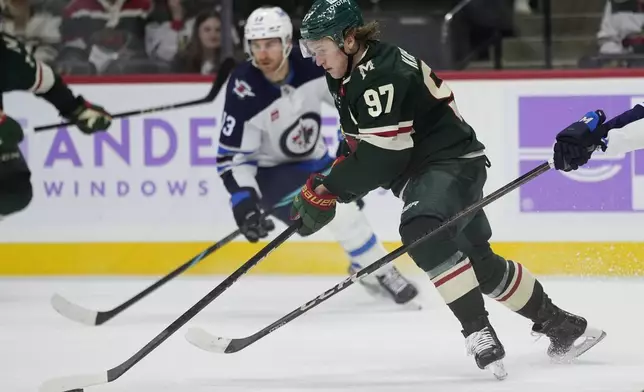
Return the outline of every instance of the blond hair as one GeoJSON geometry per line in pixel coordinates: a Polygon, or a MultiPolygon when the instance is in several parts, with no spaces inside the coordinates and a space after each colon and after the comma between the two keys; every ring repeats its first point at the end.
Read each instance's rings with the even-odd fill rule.
{"type": "Polygon", "coordinates": [[[352,29],[349,33],[353,35],[358,43],[365,43],[368,41],[378,39],[380,32],[380,24],[376,21],[371,21],[363,26],[352,29]]]}

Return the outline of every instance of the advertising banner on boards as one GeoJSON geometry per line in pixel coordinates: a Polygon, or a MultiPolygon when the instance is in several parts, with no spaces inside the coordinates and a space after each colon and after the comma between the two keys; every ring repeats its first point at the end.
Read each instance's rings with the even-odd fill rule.
{"type": "MultiPolygon", "coordinates": [[[[588,164],[576,171],[568,172],[550,172],[520,188],[521,202],[521,212],[627,212],[644,210],[644,152],[637,151],[617,157],[607,157],[600,152],[594,153],[593,158],[588,164]]],[[[634,103],[641,102],[642,98],[628,95],[608,96],[595,95],[591,96],[532,96],[519,98],[519,118],[520,170],[524,172],[530,170],[537,162],[552,157],[553,138],[552,131],[577,120],[586,112],[593,109],[604,109],[609,119],[631,108],[634,103]]]]}

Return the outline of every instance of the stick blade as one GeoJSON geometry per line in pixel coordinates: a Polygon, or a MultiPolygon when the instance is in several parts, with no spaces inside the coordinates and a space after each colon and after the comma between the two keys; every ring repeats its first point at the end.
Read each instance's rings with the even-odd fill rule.
{"type": "Polygon", "coordinates": [[[45,382],[40,387],[39,392],[64,392],[81,391],[85,388],[91,386],[108,383],[109,380],[107,372],[101,373],[80,375],[63,377],[52,379],[45,382]]]}
{"type": "Polygon", "coordinates": [[[226,353],[232,341],[232,339],[214,336],[201,328],[195,328],[197,327],[189,329],[185,336],[186,340],[195,346],[203,350],[216,353],[226,353]]]}
{"type": "Polygon", "coordinates": [[[54,294],[51,299],[51,305],[61,315],[69,319],[86,325],[93,326],[97,325],[98,312],[83,307],[73,303],[58,294],[54,294]]]}

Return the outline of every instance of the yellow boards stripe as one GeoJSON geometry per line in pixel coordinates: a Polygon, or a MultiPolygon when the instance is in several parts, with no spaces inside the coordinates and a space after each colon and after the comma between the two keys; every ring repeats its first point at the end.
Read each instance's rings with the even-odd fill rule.
{"type": "MultiPolygon", "coordinates": [[[[68,243],[54,244],[32,243],[0,244],[0,275],[164,275],[196,255],[211,244],[203,242],[176,243],[68,243]]],[[[494,250],[506,258],[522,263],[536,275],[606,275],[621,276],[644,275],[644,243],[634,242],[608,243],[513,243],[493,243],[494,250]]],[[[347,273],[348,260],[339,244],[331,242],[290,242],[282,245],[253,269],[250,273],[275,274],[286,274],[339,275],[347,273]]],[[[246,261],[265,244],[234,242],[215,252],[187,273],[192,274],[229,274],[246,261]]],[[[420,271],[406,255],[395,262],[402,270],[413,273],[420,271]]],[[[392,251],[399,243],[390,242],[384,245],[392,251]]]]}

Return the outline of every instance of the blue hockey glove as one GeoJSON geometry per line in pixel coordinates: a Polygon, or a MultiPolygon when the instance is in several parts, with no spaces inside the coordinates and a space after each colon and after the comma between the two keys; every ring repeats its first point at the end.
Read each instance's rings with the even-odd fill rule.
{"type": "Polygon", "coordinates": [[[599,109],[593,112],[589,112],[580,120],[572,124],[558,134],[556,138],[556,142],[554,146],[554,159],[555,169],[566,171],[576,170],[588,162],[593,152],[600,146],[605,152],[606,145],[603,139],[607,133],[602,126],[606,119],[605,113],[599,109]]]}

